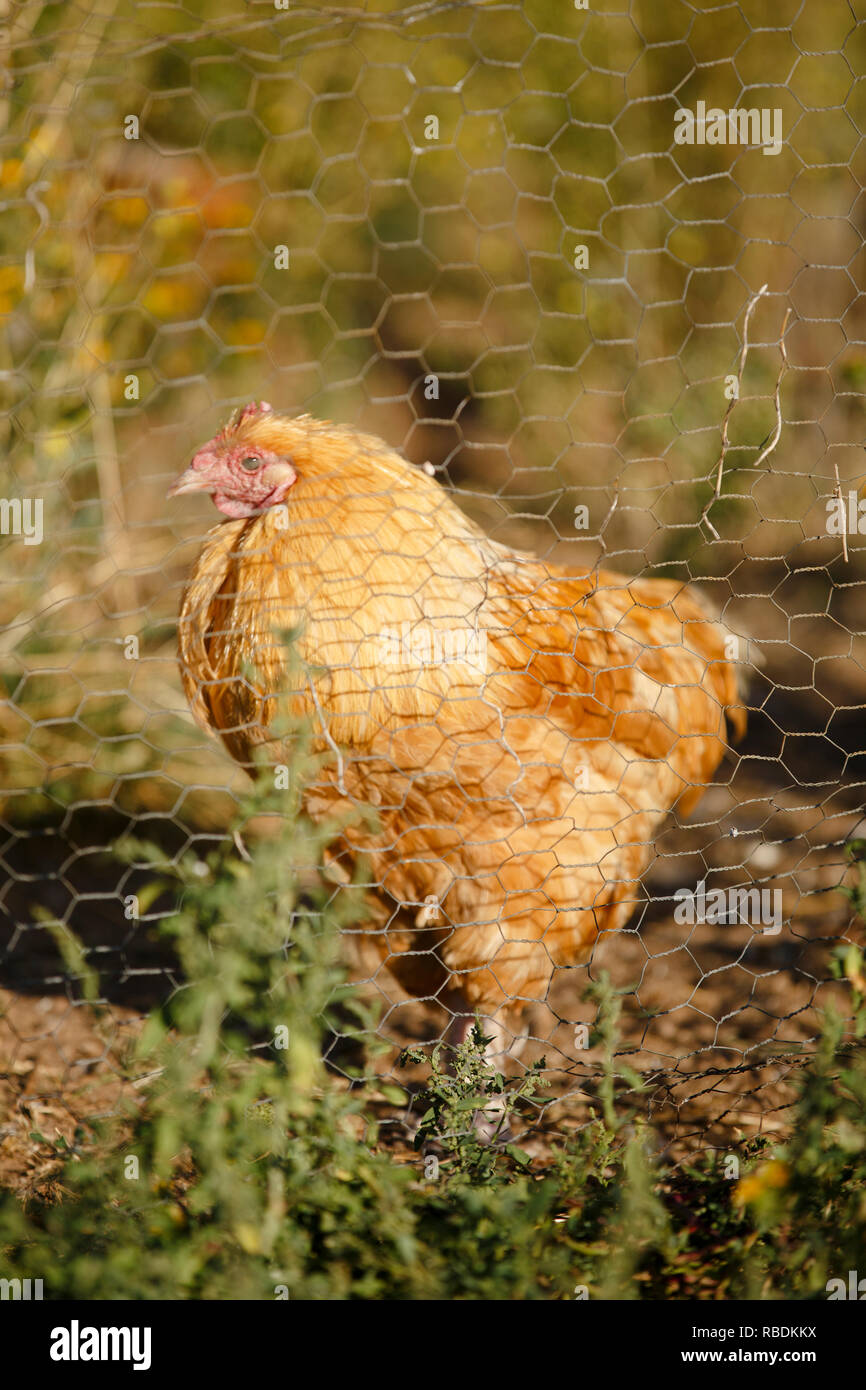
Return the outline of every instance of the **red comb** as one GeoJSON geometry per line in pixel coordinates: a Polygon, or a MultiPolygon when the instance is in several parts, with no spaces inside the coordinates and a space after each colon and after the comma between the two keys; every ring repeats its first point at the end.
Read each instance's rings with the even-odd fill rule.
{"type": "Polygon", "coordinates": [[[252,401],[246,406],[242,410],[238,420],[238,424],[242,423],[245,419],[258,414],[264,414],[272,412],[272,407],[268,402],[262,401],[258,403],[252,401]]]}
{"type": "Polygon", "coordinates": [[[273,412],[273,408],[267,401],[253,402],[248,403],[241,411],[235,410],[215,438],[222,440],[230,433],[235,431],[244,421],[253,417],[273,412]]]}

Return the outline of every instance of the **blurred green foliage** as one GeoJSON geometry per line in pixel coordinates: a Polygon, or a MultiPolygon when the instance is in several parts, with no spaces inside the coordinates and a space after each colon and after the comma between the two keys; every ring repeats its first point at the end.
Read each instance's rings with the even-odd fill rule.
{"type": "MultiPolygon", "coordinates": [[[[0,1194],[0,1273],[7,1278],[41,1278],[49,1298],[162,1299],[515,1299],[707,1297],[826,1297],[827,1281],[857,1267],[866,1234],[866,1145],[861,1120],[866,1097],[866,1061],[862,1045],[843,1044],[840,1023],[830,1018],[817,1058],[803,1071],[790,1141],[774,1151],[762,1140],[683,1171],[664,1162],[633,1108],[634,1081],[615,1059],[618,999],[604,982],[596,987],[597,1038],[603,1045],[602,1084],[584,1125],[565,1140],[547,1168],[503,1141],[485,1157],[470,1118],[506,1092],[505,1115],[527,1095],[525,1083],[501,1082],[473,1037],[461,1046],[450,1078],[436,1065],[426,1095],[416,1101],[426,1156],[400,1160],[380,1146],[364,1088],[341,1089],[322,1064],[322,1039],[335,1009],[351,1002],[338,952],[351,898],[288,866],[315,871],[332,828],[311,825],[301,813],[297,790],[276,794],[263,777],[238,826],[266,812],[283,818],[282,836],[259,841],[245,859],[224,847],[204,862],[192,855],[164,869],[174,877],[179,906],[167,926],[178,952],[184,983],[150,1019],[125,1068],[131,1087],[122,1112],[56,1147],[57,1184],[22,1201],[9,1192],[0,1194]],[[749,1169],[735,1181],[741,1156],[749,1169]]],[[[80,952],[77,958],[85,998],[97,995],[80,952]]]]}
{"type": "Polygon", "coordinates": [[[0,96],[0,401],[10,492],[45,497],[47,546],[0,538],[11,581],[0,588],[0,673],[9,701],[5,785],[20,794],[12,818],[86,799],[172,805],[180,790],[207,777],[207,762],[170,706],[170,633],[178,584],[192,557],[167,522],[164,485],[233,403],[253,396],[372,428],[418,461],[435,460],[473,513],[498,537],[573,561],[593,562],[603,550],[623,568],[729,578],[731,591],[768,593],[793,563],[811,574],[808,606],[822,609],[821,566],[838,566],[838,541],[824,535],[825,503],[837,467],[844,482],[863,474],[862,143],[866,39],[842,0],[816,7],[748,1],[703,11],[681,1],[613,0],[598,12],[540,3],[450,5],[239,6],[232,0],[102,1],[96,6],[36,0],[18,11],[4,39],[10,79],[0,96]],[[781,108],[785,141],[778,157],[732,146],[673,146],[674,112],[699,101],[781,108]],[[770,291],[758,308],[715,521],[721,543],[696,527],[718,456],[725,376],[736,369],[745,304],[764,282],[770,291]],[[771,428],[784,304],[790,304],[781,442],[767,469],[749,470],[771,428]],[[115,643],[129,632],[142,638],[141,666],[119,663],[115,643]],[[34,784],[55,764],[45,802],[33,802],[34,784]],[[575,506],[589,506],[589,532],[574,529],[575,506]],[[424,395],[429,376],[438,377],[438,399],[424,395]],[[47,696],[31,679],[49,673],[47,696]]]}

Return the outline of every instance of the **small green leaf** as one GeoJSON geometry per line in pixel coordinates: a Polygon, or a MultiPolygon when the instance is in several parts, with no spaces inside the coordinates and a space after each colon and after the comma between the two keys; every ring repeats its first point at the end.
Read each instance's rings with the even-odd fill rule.
{"type": "Polygon", "coordinates": [[[397,1106],[404,1106],[408,1103],[408,1098],[405,1092],[399,1086],[389,1083],[380,1084],[379,1089],[384,1098],[390,1103],[397,1106]]]}

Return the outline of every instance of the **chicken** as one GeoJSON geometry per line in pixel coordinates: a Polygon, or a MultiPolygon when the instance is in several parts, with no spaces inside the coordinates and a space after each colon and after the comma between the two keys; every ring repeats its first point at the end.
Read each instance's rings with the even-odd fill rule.
{"type": "Polygon", "coordinates": [[[259,745],[276,764],[289,760],[284,743],[269,732],[281,709],[311,720],[328,761],[305,797],[315,819],[372,806],[377,815],[348,822],[334,851],[347,870],[360,863],[375,889],[368,928],[382,958],[406,991],[449,1011],[451,1042],[463,1039],[477,1012],[495,1054],[516,1050],[527,1004],[547,1000],[555,970],[587,962],[598,934],[622,927],[632,914],[660,826],[671,809],[690,811],[726,752],[728,723],[739,734],[744,722],[733,663],[726,658],[726,633],[690,588],[666,579],[632,579],[604,570],[573,574],[491,541],[434,480],[375,438],[306,416],[287,418],[264,403],[249,405],[197,453],[169,494],[208,491],[227,520],[209,532],[183,596],[178,630],[182,679],[193,713],[248,768],[259,745]],[[285,630],[295,633],[291,661],[285,630]]]}

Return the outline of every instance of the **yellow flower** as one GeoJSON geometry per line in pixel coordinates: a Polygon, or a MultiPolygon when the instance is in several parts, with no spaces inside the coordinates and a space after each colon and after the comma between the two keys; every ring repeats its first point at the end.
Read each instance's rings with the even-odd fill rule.
{"type": "Polygon", "coordinates": [[[770,1159],[759,1166],[755,1172],[744,1177],[737,1185],[734,1192],[734,1201],[739,1204],[748,1204],[758,1201],[768,1190],[784,1188],[790,1180],[790,1169],[787,1163],[779,1159],[770,1159]]]}
{"type": "Polygon", "coordinates": [[[262,1250],[260,1233],[257,1228],[248,1222],[237,1222],[234,1227],[233,1234],[245,1253],[253,1255],[260,1254],[262,1250]]]}
{"type": "Polygon", "coordinates": [[[0,267],[0,292],[13,291],[22,287],[23,283],[23,272],[20,266],[11,265],[11,266],[0,267]]]}
{"type": "Polygon", "coordinates": [[[224,332],[224,338],[230,345],[252,345],[260,343],[265,335],[266,325],[260,320],[246,316],[231,325],[224,332]]]}
{"type": "Polygon", "coordinates": [[[141,226],[146,221],[149,211],[148,203],[142,197],[132,196],[112,200],[109,205],[109,210],[114,220],[122,225],[137,228],[141,226]]]}
{"type": "Polygon", "coordinates": [[[201,295],[192,286],[177,278],[155,280],[148,289],[143,300],[144,308],[159,319],[182,319],[194,314],[199,308],[201,295]]]}
{"type": "Polygon", "coordinates": [[[7,266],[0,268],[0,316],[4,316],[10,313],[17,305],[23,292],[23,270],[17,266],[7,266]]]}
{"type": "Polygon", "coordinates": [[[0,166],[0,185],[6,188],[16,185],[22,165],[22,160],[15,158],[3,160],[0,166]]]}

